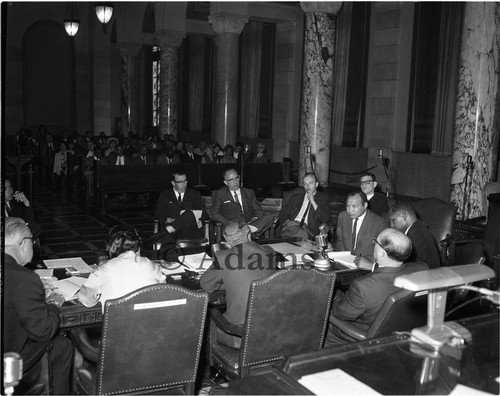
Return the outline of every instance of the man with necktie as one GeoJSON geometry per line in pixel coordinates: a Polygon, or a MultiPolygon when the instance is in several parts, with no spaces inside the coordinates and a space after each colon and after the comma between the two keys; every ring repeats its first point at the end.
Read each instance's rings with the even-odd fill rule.
{"type": "Polygon", "coordinates": [[[254,191],[251,189],[240,187],[240,177],[235,169],[231,168],[226,170],[223,174],[223,178],[225,186],[217,190],[213,194],[213,201],[212,218],[226,225],[232,221],[243,222],[248,225],[253,233],[257,233],[256,236],[260,236],[270,227],[274,220],[273,216],[264,212],[256,198],[254,191]]]}
{"type": "Polygon", "coordinates": [[[108,157],[107,158],[107,164],[110,165],[121,166],[130,165],[131,163],[131,158],[125,155],[124,153],[123,146],[121,145],[116,146],[116,147],[114,152],[110,153],[108,157]]]}
{"type": "Polygon", "coordinates": [[[190,142],[186,144],[186,152],[181,154],[180,161],[181,159],[181,163],[185,164],[194,163],[200,163],[201,161],[201,157],[195,153],[194,152],[194,144],[190,142]]]}
{"type": "Polygon", "coordinates": [[[154,160],[148,153],[147,149],[145,145],[141,145],[138,153],[135,159],[135,163],[138,165],[154,165],[154,160]]]}
{"type": "Polygon", "coordinates": [[[160,220],[161,230],[169,232],[162,238],[162,243],[174,242],[178,238],[203,238],[204,234],[203,224],[204,220],[208,219],[203,201],[199,192],[188,187],[188,181],[185,171],[177,170],[172,173],[172,188],[162,191],[157,202],[155,213],[155,219],[160,220]]]}
{"type": "Polygon", "coordinates": [[[373,240],[380,232],[389,227],[389,222],[385,219],[377,215],[368,209],[368,204],[366,195],[362,191],[357,191],[350,194],[347,199],[346,209],[339,214],[337,224],[335,249],[342,251],[350,251],[355,255],[371,259],[373,252],[375,242],[373,240]]]}
{"type": "Polygon", "coordinates": [[[252,157],[250,161],[250,162],[265,163],[271,162],[271,161],[270,157],[266,154],[266,147],[264,143],[259,142],[256,147],[257,151],[252,157]]]}

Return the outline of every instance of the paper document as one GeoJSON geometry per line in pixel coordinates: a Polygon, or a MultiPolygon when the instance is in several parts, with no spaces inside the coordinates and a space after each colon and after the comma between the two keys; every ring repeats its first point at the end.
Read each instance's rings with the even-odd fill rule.
{"type": "Polygon", "coordinates": [[[212,265],[213,261],[209,255],[205,253],[199,253],[197,254],[192,254],[183,256],[179,256],[179,261],[187,267],[192,271],[199,273],[203,273],[212,265]]]}
{"type": "Polygon", "coordinates": [[[337,252],[327,252],[327,254],[330,259],[334,259],[335,261],[352,268],[358,268],[358,266],[354,263],[354,259],[357,257],[349,252],[351,251],[339,251],[337,252]]]}
{"type": "Polygon", "coordinates": [[[331,395],[333,390],[335,390],[335,394],[342,395],[360,395],[367,396],[380,394],[359,380],[340,369],[334,369],[305,376],[298,380],[299,383],[317,395],[331,395]]]}
{"type": "Polygon", "coordinates": [[[85,262],[82,258],[78,257],[74,258],[55,259],[47,260],[43,260],[45,264],[48,269],[61,268],[66,268],[69,273],[76,274],[84,274],[93,272],[91,267],[87,264],[85,262]]]}
{"type": "Polygon", "coordinates": [[[77,297],[76,293],[77,293],[80,288],[85,282],[88,279],[81,277],[73,276],[65,279],[53,282],[53,285],[56,293],[60,293],[64,296],[65,300],[71,300],[77,297]]]}
{"type": "Polygon", "coordinates": [[[42,278],[46,278],[49,279],[53,277],[53,269],[36,269],[34,272],[42,278]]]}

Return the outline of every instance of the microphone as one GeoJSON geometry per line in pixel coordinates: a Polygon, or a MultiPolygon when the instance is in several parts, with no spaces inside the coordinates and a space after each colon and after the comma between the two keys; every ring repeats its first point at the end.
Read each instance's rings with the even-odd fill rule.
{"type": "Polygon", "coordinates": [[[3,354],[4,372],[4,390],[6,395],[12,395],[14,392],[14,386],[18,385],[23,376],[23,361],[19,354],[14,352],[8,352],[3,354]]]}

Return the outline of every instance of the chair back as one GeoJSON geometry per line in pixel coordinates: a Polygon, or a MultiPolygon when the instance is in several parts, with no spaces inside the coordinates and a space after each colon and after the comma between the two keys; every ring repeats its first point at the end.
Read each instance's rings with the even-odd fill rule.
{"type": "Polygon", "coordinates": [[[250,289],[239,359],[242,377],[248,375],[250,366],[280,359],[285,356],[317,350],[322,347],[327,326],[336,276],[334,272],[324,272],[313,269],[297,269],[289,268],[264,279],[252,282],[250,289]]]}
{"type": "Polygon", "coordinates": [[[207,292],[195,292],[176,285],[162,284],[144,287],[120,298],[106,301],[102,330],[96,390],[98,394],[129,393],[144,393],[162,390],[187,384],[192,394],[197,372],[208,301],[207,292]]]}
{"type": "Polygon", "coordinates": [[[427,319],[427,293],[423,294],[401,289],[388,296],[366,334],[367,339],[387,336],[396,331],[408,331],[416,327],[425,326],[427,319]]]}
{"type": "Polygon", "coordinates": [[[414,203],[414,207],[417,215],[424,223],[426,223],[439,249],[440,242],[448,236],[452,235],[456,217],[457,207],[442,200],[435,198],[426,198],[428,199],[423,199],[414,203]]]}

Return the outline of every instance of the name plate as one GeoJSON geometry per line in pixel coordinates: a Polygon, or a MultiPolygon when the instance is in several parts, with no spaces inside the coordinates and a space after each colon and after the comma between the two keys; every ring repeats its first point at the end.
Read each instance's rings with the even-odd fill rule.
{"type": "Polygon", "coordinates": [[[152,303],[148,303],[134,304],[134,310],[152,309],[171,306],[184,305],[188,302],[187,301],[186,299],[176,299],[178,300],[162,301],[152,303]]]}

